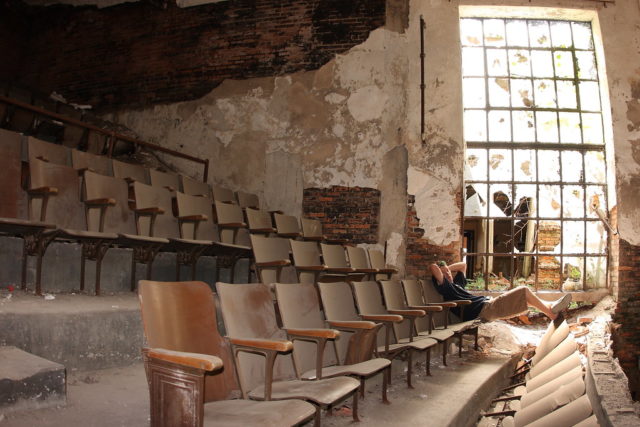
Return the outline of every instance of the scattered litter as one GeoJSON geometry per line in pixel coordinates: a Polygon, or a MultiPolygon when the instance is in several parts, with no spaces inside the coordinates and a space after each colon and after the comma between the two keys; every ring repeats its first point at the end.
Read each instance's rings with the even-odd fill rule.
{"type": "Polygon", "coordinates": [[[120,308],[119,307],[118,305],[112,305],[111,308],[116,309],[120,308]]]}
{"type": "Polygon", "coordinates": [[[0,414],[0,422],[4,421],[5,417],[4,414],[0,414]]]}
{"type": "Polygon", "coordinates": [[[55,296],[51,294],[45,294],[44,296],[44,300],[50,301],[48,300],[54,300],[55,298],[55,296]]]}
{"type": "Polygon", "coordinates": [[[9,292],[13,292],[15,289],[15,284],[9,284],[7,288],[9,292]]]}
{"type": "Polygon", "coordinates": [[[7,295],[2,299],[9,301],[7,300],[11,300],[11,299],[13,295],[14,294],[9,294],[7,295]]]}

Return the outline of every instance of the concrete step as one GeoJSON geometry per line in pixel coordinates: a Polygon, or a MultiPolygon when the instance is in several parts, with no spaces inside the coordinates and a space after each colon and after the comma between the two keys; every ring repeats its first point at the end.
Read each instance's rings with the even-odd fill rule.
{"type": "Polygon", "coordinates": [[[0,347],[0,401],[0,411],[6,413],[23,410],[27,410],[66,405],[66,375],[65,366],[31,354],[12,346],[0,347]]]}

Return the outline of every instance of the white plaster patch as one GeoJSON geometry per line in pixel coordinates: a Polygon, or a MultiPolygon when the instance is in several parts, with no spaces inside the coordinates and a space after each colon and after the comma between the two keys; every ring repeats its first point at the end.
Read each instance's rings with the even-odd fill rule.
{"type": "Polygon", "coordinates": [[[400,249],[403,243],[403,237],[400,233],[392,232],[387,240],[387,256],[386,254],[388,264],[396,267],[400,265],[400,249]]]}
{"type": "Polygon", "coordinates": [[[347,97],[338,93],[333,92],[328,94],[327,94],[324,99],[331,104],[339,104],[343,102],[346,98],[347,97]]]}
{"type": "Polygon", "coordinates": [[[356,121],[362,122],[381,118],[383,112],[388,98],[387,94],[382,91],[378,86],[370,85],[359,89],[352,93],[347,102],[349,111],[356,121]]]}

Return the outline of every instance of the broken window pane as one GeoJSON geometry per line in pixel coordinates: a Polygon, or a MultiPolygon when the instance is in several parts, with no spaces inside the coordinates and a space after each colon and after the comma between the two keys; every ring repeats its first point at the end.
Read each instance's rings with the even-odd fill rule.
{"type": "Polygon", "coordinates": [[[561,284],[561,268],[559,258],[551,255],[537,257],[537,276],[539,288],[543,290],[552,289],[558,289],[561,284]]]}
{"type": "Polygon", "coordinates": [[[565,51],[554,51],[553,54],[554,58],[555,74],[558,77],[571,78],[574,76],[573,57],[571,52],[565,51]]]}
{"type": "Polygon", "coordinates": [[[464,179],[469,181],[482,180],[487,180],[487,149],[468,149],[466,153],[467,155],[467,161],[466,163],[467,167],[465,170],[466,174],[464,179]]]}
{"type": "Polygon", "coordinates": [[[532,47],[550,47],[550,36],[548,23],[545,21],[529,21],[529,35],[530,43],[532,47]]]}
{"type": "Polygon", "coordinates": [[[464,111],[464,137],[466,141],[487,141],[486,124],[486,114],[484,111],[472,110],[464,111]]]}
{"type": "Polygon", "coordinates": [[[505,28],[504,21],[499,19],[489,19],[485,21],[484,28],[485,36],[484,38],[486,46],[505,46],[505,28]]]}
{"type": "Polygon", "coordinates": [[[534,82],[534,86],[535,106],[542,108],[556,108],[556,96],[555,85],[553,80],[540,80],[536,79],[534,82]]]}
{"type": "Polygon", "coordinates": [[[545,77],[550,78],[554,76],[553,71],[552,55],[550,51],[532,51],[531,54],[533,77],[545,77]]]}
{"type": "Polygon", "coordinates": [[[562,230],[563,248],[563,253],[583,253],[585,240],[584,231],[584,221],[564,221],[562,230]]]}
{"type": "Polygon", "coordinates": [[[606,201],[604,193],[604,186],[590,185],[586,187],[587,216],[587,217],[592,218],[598,218],[596,211],[596,209],[600,209],[603,213],[607,211],[606,206],[606,201]]]}
{"type": "Polygon", "coordinates": [[[584,266],[584,258],[580,257],[563,257],[563,278],[562,291],[567,292],[574,292],[583,290],[583,286],[584,276],[583,272],[584,266]]]}
{"type": "Polygon", "coordinates": [[[509,69],[511,76],[524,77],[531,76],[530,54],[528,50],[521,49],[515,50],[509,49],[509,69]]]}
{"type": "Polygon", "coordinates": [[[514,181],[532,181],[536,180],[536,156],[534,150],[514,150],[514,181]]]}
{"type": "Polygon", "coordinates": [[[539,185],[539,193],[538,216],[545,218],[560,218],[560,187],[553,185],[539,185]]]}
{"type": "Polygon", "coordinates": [[[606,174],[604,152],[589,151],[585,153],[585,164],[588,165],[585,172],[585,178],[586,182],[606,183],[606,174]]]}
{"type": "Polygon", "coordinates": [[[483,36],[482,29],[482,21],[477,19],[463,19],[460,26],[461,30],[461,44],[464,46],[478,46],[482,45],[483,36]]]}
{"type": "Polygon", "coordinates": [[[563,186],[563,216],[566,218],[579,218],[585,216],[584,207],[584,192],[582,186],[572,185],[563,186]]]}
{"type": "Polygon", "coordinates": [[[484,73],[484,52],[482,48],[477,48],[467,47],[462,49],[462,70],[463,76],[482,76],[484,73]]]}
{"type": "Polygon", "coordinates": [[[572,46],[572,37],[570,24],[567,22],[553,21],[550,23],[551,33],[551,38],[553,47],[568,48],[572,46]]]}
{"type": "Polygon", "coordinates": [[[568,183],[578,183],[582,182],[583,171],[582,164],[582,156],[580,152],[576,151],[563,151],[561,156],[562,158],[562,178],[563,182],[568,183]]]}
{"type": "Polygon", "coordinates": [[[513,126],[513,142],[531,142],[535,141],[535,133],[534,116],[533,112],[517,110],[512,112],[513,123],[518,125],[513,126]]]}
{"type": "Polygon", "coordinates": [[[505,78],[494,78],[489,80],[489,94],[490,106],[495,107],[509,107],[510,103],[509,86],[509,79],[505,78]]]}
{"type": "Polygon", "coordinates": [[[489,141],[511,141],[511,130],[510,115],[509,111],[504,111],[500,110],[496,111],[489,111],[489,141]]]}
{"type": "Polygon", "coordinates": [[[514,214],[515,217],[526,218],[530,216],[534,217],[537,216],[536,210],[537,186],[534,184],[515,184],[515,195],[514,199],[516,204],[514,214]]]}
{"type": "Polygon", "coordinates": [[[607,249],[607,243],[606,230],[604,224],[601,222],[587,221],[586,226],[587,224],[586,240],[587,238],[587,253],[598,253],[605,254],[607,249]]]}
{"type": "Polygon", "coordinates": [[[487,72],[489,76],[506,77],[509,75],[508,71],[507,62],[507,58],[506,51],[502,49],[488,49],[486,54],[487,56],[487,72]]]}
{"type": "Polygon", "coordinates": [[[528,108],[533,106],[533,94],[532,81],[529,79],[511,79],[511,99],[512,107],[526,107],[528,108]]]}
{"type": "Polygon", "coordinates": [[[578,67],[578,77],[581,79],[588,79],[593,80],[597,79],[597,71],[594,52],[586,51],[576,51],[575,54],[577,59],[578,67]]]}
{"type": "Polygon", "coordinates": [[[492,184],[490,187],[489,216],[497,218],[510,217],[513,209],[512,203],[513,199],[512,193],[511,184],[492,184]]]}
{"type": "Polygon", "coordinates": [[[526,47],[529,45],[528,40],[527,25],[526,21],[520,20],[509,20],[506,24],[507,42],[509,46],[513,46],[526,47]]]}
{"type": "Polygon", "coordinates": [[[561,142],[566,143],[580,143],[582,138],[582,134],[580,124],[580,114],[571,112],[559,112],[560,128],[560,138],[561,142]]]}
{"type": "Polygon", "coordinates": [[[583,142],[586,144],[604,144],[604,139],[602,125],[602,119],[601,114],[597,113],[583,113],[582,116],[583,138],[583,142]]]}
{"type": "Polygon", "coordinates": [[[538,162],[540,166],[539,175],[539,180],[541,181],[556,182],[560,181],[559,158],[559,152],[551,150],[538,150],[538,162]]]}
{"type": "Polygon", "coordinates": [[[537,138],[539,142],[558,142],[558,130],[557,113],[553,112],[542,111],[538,111],[536,114],[536,122],[537,138]]]}
{"type": "Polygon", "coordinates": [[[463,78],[463,100],[465,108],[482,108],[486,107],[485,78],[463,78]]]}
{"type": "Polygon", "coordinates": [[[512,180],[511,165],[511,150],[493,149],[489,151],[489,179],[493,181],[508,181],[512,180]]]}
{"type": "Polygon", "coordinates": [[[558,80],[556,81],[557,91],[557,96],[558,108],[569,109],[573,109],[577,108],[577,104],[576,91],[575,86],[573,81],[558,80]]]}
{"type": "Polygon", "coordinates": [[[598,82],[582,81],[579,84],[581,108],[584,110],[593,111],[600,111],[600,104],[598,82]]]}
{"type": "Polygon", "coordinates": [[[607,267],[606,257],[587,257],[586,260],[585,288],[590,289],[602,288],[606,287],[606,265],[607,267]]]}

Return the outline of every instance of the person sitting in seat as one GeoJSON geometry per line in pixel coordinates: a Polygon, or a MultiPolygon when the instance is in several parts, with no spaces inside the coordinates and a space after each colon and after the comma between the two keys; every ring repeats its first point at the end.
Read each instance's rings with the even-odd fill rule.
{"type": "Polygon", "coordinates": [[[553,320],[557,317],[559,313],[567,308],[572,299],[571,294],[566,294],[554,302],[546,302],[537,297],[528,287],[522,286],[509,290],[494,298],[472,294],[465,289],[466,283],[465,273],[466,263],[460,262],[449,265],[444,261],[439,261],[429,266],[432,274],[432,281],[435,288],[443,297],[444,301],[470,300],[471,304],[465,306],[462,320],[466,321],[478,318],[484,321],[490,321],[509,318],[519,315],[527,311],[529,307],[534,307],[553,320]]]}

